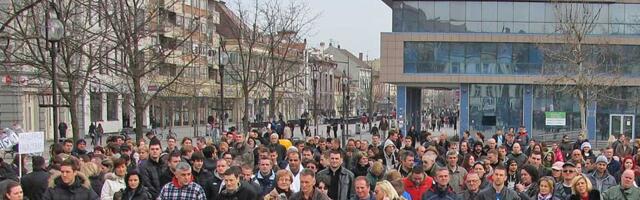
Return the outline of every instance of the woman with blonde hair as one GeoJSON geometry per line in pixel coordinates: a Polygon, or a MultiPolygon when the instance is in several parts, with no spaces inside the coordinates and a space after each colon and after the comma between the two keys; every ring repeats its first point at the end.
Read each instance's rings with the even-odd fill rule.
{"type": "Polygon", "coordinates": [[[385,180],[376,183],[375,192],[375,199],[378,200],[404,200],[404,198],[400,197],[395,189],[389,181],[385,180]]]}
{"type": "Polygon", "coordinates": [[[532,199],[541,200],[561,200],[558,198],[553,196],[553,192],[555,183],[554,178],[549,176],[545,176],[540,179],[538,183],[539,189],[537,195],[533,197],[531,197],[532,199]]]}
{"type": "Polygon", "coordinates": [[[283,194],[289,199],[293,193],[291,189],[291,185],[293,181],[293,177],[292,173],[286,170],[280,170],[276,172],[275,180],[276,186],[273,190],[264,197],[265,200],[274,200],[279,199],[280,194],[283,194]]]}
{"type": "Polygon", "coordinates": [[[601,198],[600,193],[597,189],[593,189],[593,187],[591,183],[589,178],[582,174],[581,174],[573,178],[571,185],[572,191],[572,195],[570,196],[570,200],[600,200],[601,198]]]}

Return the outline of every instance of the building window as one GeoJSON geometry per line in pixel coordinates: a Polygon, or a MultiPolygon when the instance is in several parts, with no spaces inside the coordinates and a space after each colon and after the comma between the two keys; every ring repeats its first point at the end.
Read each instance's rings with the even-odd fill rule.
{"type": "Polygon", "coordinates": [[[107,93],[107,98],[106,102],[107,106],[107,120],[110,121],[117,121],[118,119],[118,94],[116,93],[107,93]]]}
{"type": "Polygon", "coordinates": [[[93,122],[100,121],[104,120],[102,118],[102,93],[91,93],[90,96],[90,105],[91,121],[93,122]]]}

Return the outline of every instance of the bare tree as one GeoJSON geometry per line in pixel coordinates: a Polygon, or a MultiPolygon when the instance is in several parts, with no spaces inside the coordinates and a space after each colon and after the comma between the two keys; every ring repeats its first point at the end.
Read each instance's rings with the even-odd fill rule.
{"type": "Polygon", "coordinates": [[[590,40],[591,44],[589,44],[590,34],[597,28],[596,24],[602,9],[601,5],[583,2],[569,3],[555,2],[555,14],[557,22],[556,33],[551,37],[559,37],[563,43],[559,44],[544,44],[540,46],[545,56],[545,64],[542,72],[548,88],[577,97],[580,113],[580,120],[581,130],[580,134],[585,135],[587,131],[587,107],[590,102],[595,102],[602,97],[612,88],[620,84],[620,75],[615,56],[619,51],[612,47],[608,46],[606,41],[596,41],[600,44],[593,44],[594,40],[590,40]]]}
{"type": "Polygon", "coordinates": [[[55,66],[57,79],[54,83],[63,99],[68,103],[73,136],[76,140],[80,138],[80,113],[79,108],[87,86],[90,80],[89,76],[93,73],[98,62],[96,58],[102,57],[102,52],[97,50],[103,48],[105,40],[103,36],[106,31],[97,28],[98,22],[92,15],[93,11],[90,2],[74,0],[58,1],[54,4],[50,4],[46,1],[32,0],[11,0],[11,9],[6,11],[11,18],[3,25],[4,33],[8,35],[13,48],[7,49],[9,57],[4,64],[16,67],[20,66],[24,70],[32,72],[38,77],[43,85],[52,86],[49,82],[54,72],[52,66],[55,66]],[[57,10],[54,17],[58,17],[65,26],[65,37],[59,42],[57,47],[50,45],[42,35],[41,29],[44,25],[45,14],[53,9],[57,10]],[[52,64],[49,54],[51,50],[58,52],[58,62],[52,64]],[[54,9],[52,5],[58,5],[54,9]]]}
{"type": "Polygon", "coordinates": [[[111,87],[123,89],[124,93],[132,95],[136,123],[135,128],[137,141],[143,138],[143,134],[145,109],[161,94],[181,77],[187,68],[197,61],[198,56],[190,51],[193,47],[190,41],[192,37],[200,39],[204,37],[200,31],[204,22],[206,13],[193,12],[191,19],[185,17],[184,22],[176,20],[174,10],[180,7],[184,1],[180,0],[150,1],[142,0],[112,0],[108,1],[95,1],[98,13],[96,17],[100,17],[105,26],[111,32],[106,36],[107,43],[114,46],[106,51],[112,51],[121,57],[106,57],[102,65],[115,74],[120,76],[122,80],[113,82],[111,87]]]}

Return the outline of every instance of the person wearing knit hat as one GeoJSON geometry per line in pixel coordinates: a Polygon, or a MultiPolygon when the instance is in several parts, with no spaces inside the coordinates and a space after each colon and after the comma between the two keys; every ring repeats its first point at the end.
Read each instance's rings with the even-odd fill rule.
{"type": "Polygon", "coordinates": [[[515,190],[520,193],[522,193],[531,198],[535,197],[536,196],[539,190],[538,185],[539,176],[538,171],[535,166],[529,165],[525,165],[521,167],[520,173],[519,175],[520,179],[519,183],[515,185],[515,190]]]}
{"type": "Polygon", "coordinates": [[[585,160],[590,159],[594,159],[595,161],[596,157],[595,155],[592,151],[592,147],[590,143],[588,142],[583,142],[580,148],[582,150],[582,154],[585,160]]]}
{"type": "Polygon", "coordinates": [[[561,182],[562,180],[562,173],[564,162],[560,161],[558,161],[554,163],[551,168],[552,168],[552,172],[551,174],[552,176],[555,180],[555,182],[561,182]]]}
{"type": "Polygon", "coordinates": [[[613,176],[609,173],[607,169],[607,165],[609,164],[609,160],[603,155],[599,155],[601,156],[598,156],[595,163],[596,165],[596,170],[590,174],[589,175],[588,177],[590,178],[593,185],[593,189],[600,191],[605,191],[611,187],[612,187],[618,184],[617,183],[614,176],[613,176]]]}

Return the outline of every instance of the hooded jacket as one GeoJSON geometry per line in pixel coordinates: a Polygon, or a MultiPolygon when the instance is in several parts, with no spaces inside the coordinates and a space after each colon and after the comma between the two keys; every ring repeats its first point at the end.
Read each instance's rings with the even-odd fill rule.
{"type": "Polygon", "coordinates": [[[52,175],[50,179],[49,179],[47,191],[44,193],[43,198],[45,200],[95,200],[99,199],[98,195],[91,189],[91,185],[89,179],[82,173],[78,172],[75,178],[75,181],[70,185],[65,184],[60,176],[60,174],[52,175]]]}

